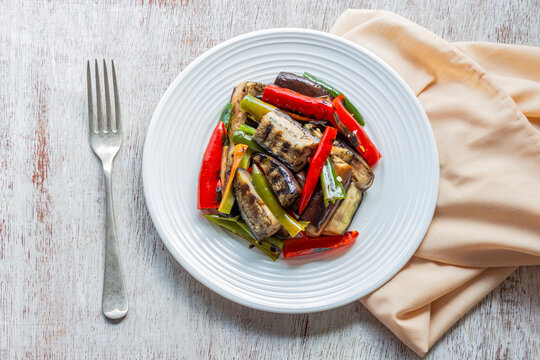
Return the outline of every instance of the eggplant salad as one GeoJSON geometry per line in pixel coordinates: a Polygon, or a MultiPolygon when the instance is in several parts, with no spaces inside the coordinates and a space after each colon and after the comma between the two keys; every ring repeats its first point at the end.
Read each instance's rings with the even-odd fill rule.
{"type": "Polygon", "coordinates": [[[359,233],[348,229],[367,189],[372,185],[374,178],[372,169],[382,156],[363,129],[364,121],[359,111],[341,91],[312,74],[305,73],[301,76],[281,71],[272,85],[246,81],[235,87],[229,102],[224,107],[204,153],[198,180],[197,206],[208,220],[245,239],[275,261],[283,253],[284,258],[314,254],[353,245],[359,233]]]}

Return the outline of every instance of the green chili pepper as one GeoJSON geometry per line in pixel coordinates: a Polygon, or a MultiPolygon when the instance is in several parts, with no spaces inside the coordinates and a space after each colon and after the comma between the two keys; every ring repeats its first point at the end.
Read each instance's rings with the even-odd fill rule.
{"type": "Polygon", "coordinates": [[[248,148],[246,151],[239,164],[239,168],[246,169],[248,169],[250,162],[252,154],[252,151],[248,148]]]}
{"type": "MultiPolygon", "coordinates": [[[[331,94],[334,98],[344,93],[339,90],[333,86],[313,75],[307,72],[303,72],[303,77],[310,80],[315,82],[318,84],[331,94]]],[[[361,114],[355,106],[351,103],[349,99],[345,96],[344,98],[345,106],[347,109],[362,126],[364,126],[365,122],[361,114]]]]}
{"type": "Polygon", "coordinates": [[[248,148],[256,152],[264,152],[264,150],[258,143],[254,141],[250,135],[242,131],[239,130],[235,132],[235,133],[232,140],[236,143],[244,144],[248,146],[248,148]]]}
{"type": "Polygon", "coordinates": [[[217,215],[203,215],[209,220],[239,236],[250,242],[254,246],[256,247],[268,256],[274,261],[278,258],[283,248],[283,241],[275,237],[268,238],[259,242],[253,237],[246,224],[241,221],[238,216],[232,218],[228,218],[217,215]]]}
{"type": "Polygon", "coordinates": [[[243,124],[241,124],[238,130],[242,131],[249,135],[253,136],[257,128],[254,128],[250,126],[243,124]]]}
{"type": "Polygon", "coordinates": [[[264,102],[250,95],[246,95],[240,102],[240,109],[245,112],[251,115],[251,116],[256,122],[260,122],[263,116],[267,114],[267,113],[276,109],[276,107],[270,104],[264,102]]]}
{"type": "Polygon", "coordinates": [[[268,238],[263,240],[263,241],[268,242],[275,246],[280,252],[283,250],[284,242],[283,240],[276,237],[276,236],[272,236],[268,238]]]}
{"type": "Polygon", "coordinates": [[[326,161],[320,176],[320,181],[324,198],[324,202],[325,206],[328,206],[329,202],[336,203],[334,202],[340,199],[344,199],[346,196],[345,190],[341,182],[338,178],[338,176],[333,163],[329,156],[326,161]]]}
{"type": "Polygon", "coordinates": [[[291,237],[295,237],[299,232],[304,230],[308,223],[306,222],[296,220],[283,209],[268,183],[265,176],[256,164],[254,163],[252,173],[253,183],[257,193],[268,207],[272,213],[278,220],[283,227],[288,231],[291,237]]]}
{"type": "Polygon", "coordinates": [[[220,115],[219,120],[219,121],[223,121],[227,130],[229,129],[229,126],[232,109],[233,106],[232,103],[227,103],[223,108],[220,115]]]}
{"type": "Polygon", "coordinates": [[[304,72],[302,76],[305,78],[310,80],[318,84],[331,94],[333,97],[337,97],[343,93],[336,88],[326,82],[311,74],[307,72],[304,72]]]}
{"type": "MultiPolygon", "coordinates": [[[[220,116],[218,122],[223,122],[225,126],[226,131],[228,132],[229,130],[229,126],[232,109],[232,103],[227,103],[223,108],[221,111],[220,116]]],[[[223,136],[223,141],[224,145],[228,145],[229,144],[229,140],[227,135],[223,136]]]]}

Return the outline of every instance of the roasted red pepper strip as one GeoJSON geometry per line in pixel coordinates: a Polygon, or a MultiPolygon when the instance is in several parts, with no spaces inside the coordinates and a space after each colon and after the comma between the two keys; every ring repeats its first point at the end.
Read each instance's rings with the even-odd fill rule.
{"type": "Polygon", "coordinates": [[[340,96],[336,97],[333,101],[334,106],[339,119],[343,124],[346,127],[357,137],[358,141],[357,151],[361,154],[371,167],[375,166],[381,157],[381,154],[372,142],[363,128],[347,110],[343,101],[345,95],[341,94],[340,96]]]}
{"type": "Polygon", "coordinates": [[[221,120],[213,131],[203,157],[198,180],[197,209],[211,209],[219,207],[218,190],[220,179],[221,162],[223,141],[226,135],[226,130],[225,125],[221,120]]]}
{"type": "Polygon", "coordinates": [[[296,238],[284,240],[283,253],[284,258],[288,258],[325,252],[336,248],[353,245],[358,236],[358,231],[350,231],[341,236],[326,236],[318,237],[296,238]]]}
{"type": "Polygon", "coordinates": [[[299,113],[309,117],[322,120],[331,118],[335,110],[329,101],[322,99],[310,97],[285,88],[282,88],[270,85],[266,85],[262,98],[262,101],[272,104],[284,110],[299,113]]]}
{"type": "Polygon", "coordinates": [[[311,160],[305,182],[300,196],[298,214],[302,214],[310,199],[319,179],[321,172],[333,146],[333,142],[337,134],[337,130],[335,128],[328,126],[325,131],[311,160]]]}

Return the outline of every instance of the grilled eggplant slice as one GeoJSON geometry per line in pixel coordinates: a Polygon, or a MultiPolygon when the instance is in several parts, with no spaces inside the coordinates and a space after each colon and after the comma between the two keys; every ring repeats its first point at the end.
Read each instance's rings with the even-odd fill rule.
{"type": "Polygon", "coordinates": [[[235,194],[239,207],[242,218],[248,226],[254,237],[258,240],[262,240],[267,238],[279,231],[281,227],[280,223],[257,193],[254,187],[251,174],[247,171],[239,168],[236,173],[234,181],[234,188],[235,194]]]}
{"type": "Polygon", "coordinates": [[[232,163],[235,142],[232,139],[235,133],[242,124],[246,124],[249,120],[246,114],[241,110],[239,105],[244,96],[248,94],[254,96],[263,95],[265,84],[253,82],[247,81],[249,82],[244,82],[235,87],[231,96],[230,102],[232,103],[232,107],[230,121],[228,130],[229,144],[228,152],[223,154],[226,158],[226,169],[223,184],[226,184],[230,171],[232,163]]]}
{"type": "Polygon", "coordinates": [[[248,94],[254,96],[263,95],[265,85],[261,83],[251,82],[243,82],[236,87],[233,91],[230,102],[232,103],[231,117],[228,132],[229,136],[229,140],[234,146],[234,142],[231,141],[235,133],[238,129],[240,125],[245,124],[248,119],[246,114],[241,110],[239,105],[244,96],[248,94]]]}
{"type": "MultiPolygon", "coordinates": [[[[319,236],[334,213],[341,204],[342,200],[339,200],[332,204],[325,206],[323,192],[319,182],[309,202],[301,216],[301,220],[310,221],[310,224],[306,230],[309,236],[319,236]]],[[[344,187],[347,190],[351,182],[352,176],[352,167],[344,162],[338,159],[338,161],[334,164],[336,172],[341,179],[344,187]]]]}
{"type": "Polygon", "coordinates": [[[349,186],[349,187],[346,193],[346,197],[330,219],[323,232],[324,235],[343,235],[349,227],[356,212],[360,205],[363,198],[363,192],[356,186],[349,186]]]}
{"type": "Polygon", "coordinates": [[[334,142],[333,147],[331,152],[332,158],[335,162],[335,158],[338,158],[349,164],[353,169],[353,181],[358,188],[363,191],[367,190],[372,184],[374,179],[374,175],[372,169],[363,157],[358,153],[347,145],[340,139],[336,139],[334,142]]]}
{"type": "Polygon", "coordinates": [[[318,138],[312,134],[289,116],[278,110],[274,110],[266,114],[262,119],[252,138],[260,145],[279,159],[286,165],[295,172],[299,171],[307,164],[309,159],[316,150],[319,142],[318,138]]]}
{"type": "Polygon", "coordinates": [[[268,155],[258,153],[260,154],[253,155],[253,160],[261,167],[270,186],[277,197],[280,203],[284,207],[291,207],[300,196],[302,189],[292,172],[284,165],[276,159],[268,155]]]}
{"type": "Polygon", "coordinates": [[[280,72],[276,78],[274,84],[284,88],[287,88],[302,94],[312,97],[318,97],[327,96],[330,98],[331,95],[323,88],[318,84],[310,80],[294,74],[286,72],[280,72]]]}

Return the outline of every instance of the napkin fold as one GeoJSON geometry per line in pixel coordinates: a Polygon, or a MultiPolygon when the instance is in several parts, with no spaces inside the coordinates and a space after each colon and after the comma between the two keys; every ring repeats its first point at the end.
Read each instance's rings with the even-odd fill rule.
{"type": "Polygon", "coordinates": [[[377,55],[399,73],[417,96],[428,116],[436,138],[440,163],[440,187],[437,205],[431,225],[420,247],[406,266],[387,283],[361,301],[370,311],[415,352],[423,356],[444,333],[480,300],[521,265],[540,265],[540,133],[537,127],[540,121],[540,48],[488,43],[450,43],[407,19],[386,11],[348,10],[339,17],[331,32],[355,42],[377,55]]]}

